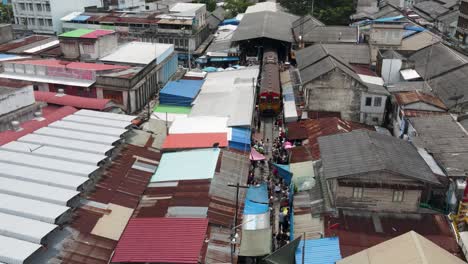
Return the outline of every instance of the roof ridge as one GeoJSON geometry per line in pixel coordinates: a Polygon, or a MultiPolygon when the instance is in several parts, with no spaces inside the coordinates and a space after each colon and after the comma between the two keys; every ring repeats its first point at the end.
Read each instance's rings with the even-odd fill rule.
{"type": "Polygon", "coordinates": [[[414,243],[421,261],[422,261],[422,264],[427,264],[429,263],[424,253],[424,251],[421,244],[419,238],[415,235],[418,234],[414,231],[412,229],[409,233],[414,243]]]}

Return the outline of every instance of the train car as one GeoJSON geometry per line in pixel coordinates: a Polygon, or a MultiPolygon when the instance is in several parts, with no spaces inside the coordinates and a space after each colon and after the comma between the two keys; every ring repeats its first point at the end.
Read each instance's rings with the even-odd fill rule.
{"type": "Polygon", "coordinates": [[[268,49],[270,50],[265,50],[263,57],[261,79],[258,104],[260,113],[264,116],[274,116],[278,115],[281,111],[281,96],[280,71],[277,52],[272,49],[268,49]]]}

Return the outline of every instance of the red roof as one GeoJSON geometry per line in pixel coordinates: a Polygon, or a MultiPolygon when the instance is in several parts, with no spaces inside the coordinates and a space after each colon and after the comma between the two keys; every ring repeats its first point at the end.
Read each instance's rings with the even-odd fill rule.
{"type": "Polygon", "coordinates": [[[199,256],[203,255],[202,249],[204,244],[205,237],[207,233],[208,219],[198,218],[134,218],[129,221],[125,230],[120,238],[112,258],[112,262],[138,263],[144,262],[155,263],[198,263],[199,256]]]}
{"type": "Polygon", "coordinates": [[[92,63],[76,62],[72,62],[53,59],[41,59],[37,60],[27,60],[17,61],[13,63],[20,64],[38,65],[45,66],[54,67],[58,67],[70,69],[87,70],[91,70],[98,71],[103,70],[126,69],[131,68],[128,66],[124,66],[104,64],[92,63]]]}
{"type": "Polygon", "coordinates": [[[36,101],[46,102],[50,104],[65,106],[71,106],[80,109],[100,110],[101,111],[109,107],[110,99],[104,99],[90,98],[71,95],[57,96],[57,94],[52,92],[36,91],[35,90],[34,94],[36,101]]]}
{"type": "Polygon", "coordinates": [[[89,38],[96,39],[102,36],[103,36],[115,33],[115,31],[111,30],[105,30],[99,29],[97,30],[96,30],[87,34],[80,36],[80,38],[89,38]]]}
{"type": "Polygon", "coordinates": [[[410,92],[405,92],[397,93],[395,94],[395,98],[398,104],[401,105],[406,105],[418,102],[422,102],[436,107],[445,110],[447,110],[447,108],[443,102],[437,97],[429,94],[423,93],[419,91],[412,91],[410,92]]]}
{"type": "Polygon", "coordinates": [[[22,122],[21,127],[24,128],[20,131],[16,131],[8,130],[0,133],[0,146],[8,143],[33,132],[43,127],[47,126],[51,123],[61,119],[76,112],[77,110],[75,107],[65,106],[47,115],[42,116],[46,119],[42,121],[31,120],[23,123],[22,122]]]}
{"type": "Polygon", "coordinates": [[[228,146],[227,133],[197,133],[193,134],[173,134],[167,136],[161,149],[184,149],[201,148],[205,148],[212,147],[214,143],[219,143],[219,147],[224,147],[228,146]]]}
{"type": "Polygon", "coordinates": [[[10,50],[16,49],[20,47],[24,46],[37,42],[50,38],[49,36],[34,35],[28,37],[16,40],[11,41],[4,44],[0,45],[0,52],[4,52],[10,50]]]}
{"type": "Polygon", "coordinates": [[[318,138],[322,136],[326,136],[331,135],[348,132],[358,129],[364,129],[375,130],[370,126],[359,123],[348,121],[343,120],[339,118],[334,117],[332,118],[322,118],[314,120],[306,120],[302,122],[307,131],[308,137],[309,142],[307,146],[310,150],[313,159],[315,160],[320,159],[320,152],[318,144],[318,138]]]}

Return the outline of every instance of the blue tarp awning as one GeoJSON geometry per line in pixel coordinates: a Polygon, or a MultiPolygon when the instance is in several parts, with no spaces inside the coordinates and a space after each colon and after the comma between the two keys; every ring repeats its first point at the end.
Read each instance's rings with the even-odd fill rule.
{"type": "Polygon", "coordinates": [[[253,202],[249,200],[246,199],[244,206],[244,215],[250,215],[263,214],[269,211],[269,205],[267,204],[253,202]]]}
{"type": "Polygon", "coordinates": [[[251,132],[249,128],[236,127],[232,127],[232,136],[230,141],[229,139],[229,147],[237,150],[244,151],[250,151],[250,146],[251,140],[250,142],[251,136],[251,132]]]}
{"type": "Polygon", "coordinates": [[[399,16],[389,17],[381,18],[373,20],[373,22],[388,22],[397,21],[405,17],[402,15],[399,16]]]}
{"type": "Polygon", "coordinates": [[[246,197],[246,201],[249,201],[257,203],[265,204],[269,205],[269,198],[267,186],[265,183],[264,183],[257,186],[250,186],[247,191],[246,197]]]}
{"type": "Polygon", "coordinates": [[[223,21],[220,25],[239,25],[240,21],[235,18],[230,18],[232,19],[227,19],[223,21]]]}
{"type": "Polygon", "coordinates": [[[160,104],[175,106],[190,106],[193,101],[199,92],[204,82],[203,80],[180,80],[168,82],[160,92],[160,104]]]}
{"type": "Polygon", "coordinates": [[[404,27],[405,30],[409,30],[419,32],[425,31],[426,29],[422,27],[408,25],[404,27]]]}
{"type": "Polygon", "coordinates": [[[82,22],[83,22],[90,18],[90,16],[83,15],[79,15],[81,16],[78,16],[72,19],[71,21],[82,22]]]}
{"type": "MultiPolygon", "coordinates": [[[[341,252],[340,254],[339,237],[329,237],[331,238],[311,239],[305,240],[305,251],[304,262],[306,264],[334,264],[338,261],[342,259],[341,252]]],[[[301,240],[300,244],[296,251],[296,263],[302,263],[304,240],[301,240]]]]}
{"type": "Polygon", "coordinates": [[[278,169],[278,172],[279,176],[283,178],[288,185],[291,183],[292,177],[293,176],[291,172],[290,173],[290,169],[289,165],[277,164],[275,162],[274,166],[278,169]]]}
{"type": "Polygon", "coordinates": [[[238,61],[241,59],[238,57],[211,57],[209,60],[212,62],[221,62],[234,61],[238,61]]]}

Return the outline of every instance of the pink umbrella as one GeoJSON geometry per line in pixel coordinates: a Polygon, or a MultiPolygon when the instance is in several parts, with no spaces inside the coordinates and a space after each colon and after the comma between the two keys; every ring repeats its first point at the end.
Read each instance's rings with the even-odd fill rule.
{"type": "Polygon", "coordinates": [[[283,147],[287,148],[285,147],[289,146],[292,146],[292,143],[288,141],[287,141],[283,143],[283,147]]]}
{"type": "Polygon", "coordinates": [[[285,144],[284,149],[289,149],[293,148],[293,146],[289,144],[290,145],[286,145],[285,144]]]}
{"type": "Polygon", "coordinates": [[[257,161],[261,160],[265,160],[265,156],[264,156],[258,152],[258,151],[253,148],[251,148],[250,159],[251,160],[257,161]]]}

